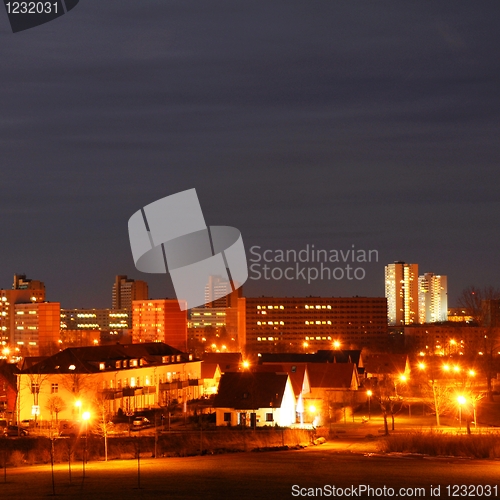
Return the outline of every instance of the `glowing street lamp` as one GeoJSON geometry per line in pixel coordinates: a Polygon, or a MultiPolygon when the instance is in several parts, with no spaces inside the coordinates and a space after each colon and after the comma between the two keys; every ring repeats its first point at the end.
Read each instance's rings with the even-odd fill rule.
{"type": "Polygon", "coordinates": [[[338,350],[339,349],[341,345],[340,341],[337,340],[333,342],[333,347],[338,350]]]}
{"type": "Polygon", "coordinates": [[[78,400],[74,403],[75,405],[78,409],[78,419],[80,419],[81,415],[81,410],[82,402],[79,400],[78,400]]]}
{"type": "Polygon", "coordinates": [[[371,390],[368,390],[366,393],[368,397],[368,418],[370,421],[371,417],[371,398],[372,394],[373,394],[371,390]]]}
{"type": "Polygon", "coordinates": [[[308,409],[310,414],[311,414],[312,418],[313,418],[312,425],[315,426],[316,418],[316,414],[317,410],[315,406],[316,405],[311,404],[308,409]]]}

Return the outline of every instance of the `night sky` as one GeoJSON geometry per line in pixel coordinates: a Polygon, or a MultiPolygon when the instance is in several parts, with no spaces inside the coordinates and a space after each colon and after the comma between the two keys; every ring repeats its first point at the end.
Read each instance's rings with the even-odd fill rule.
{"type": "Polygon", "coordinates": [[[419,264],[420,271],[447,275],[451,306],[465,286],[499,285],[500,153],[500,4],[496,2],[305,2],[204,2],[152,0],[82,0],[70,13],[42,26],[12,35],[3,6],[0,14],[0,288],[10,288],[15,271],[46,282],[48,300],[61,302],[63,307],[110,307],[114,275],[123,274],[149,281],[151,297],[174,296],[169,277],[135,271],[126,229],[129,216],[145,205],[175,192],[196,187],[207,224],[237,226],[247,249],[257,244],[263,249],[303,249],[307,244],[326,249],[378,249],[380,262],[365,264],[366,279],[317,282],[248,280],[244,295],[285,295],[384,296],[384,264],[399,260],[419,264]]]}

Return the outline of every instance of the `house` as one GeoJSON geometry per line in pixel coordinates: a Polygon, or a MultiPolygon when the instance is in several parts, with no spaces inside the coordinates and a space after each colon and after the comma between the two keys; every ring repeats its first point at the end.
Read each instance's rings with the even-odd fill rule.
{"type": "Polygon", "coordinates": [[[36,363],[30,363],[19,373],[19,420],[34,418],[46,421],[55,418],[61,420],[79,420],[84,411],[91,411],[97,402],[103,402],[108,414],[126,413],[164,407],[176,402],[180,404],[204,396],[205,386],[215,382],[206,382],[202,377],[201,361],[193,360],[191,356],[163,343],[149,343],[69,348],[36,363]]]}
{"type": "Polygon", "coordinates": [[[19,371],[16,365],[9,363],[5,360],[0,360],[0,418],[10,421],[14,420],[17,392],[17,374],[19,371]]]}
{"type": "Polygon", "coordinates": [[[266,364],[253,366],[251,369],[252,372],[264,372],[287,373],[290,379],[296,402],[296,412],[299,416],[301,425],[304,423],[304,398],[311,392],[306,363],[283,363],[281,364],[266,364]]]}
{"type": "Polygon", "coordinates": [[[296,403],[290,378],[287,373],[263,372],[248,372],[227,372],[221,378],[218,392],[213,403],[216,410],[216,422],[217,426],[228,425],[236,425],[256,427],[271,425],[287,427],[295,423],[296,419],[296,403]]]}
{"type": "Polygon", "coordinates": [[[217,363],[220,367],[221,373],[232,372],[236,372],[241,370],[243,361],[242,354],[238,352],[223,352],[221,353],[205,353],[201,359],[206,363],[217,363]]]}
{"type": "Polygon", "coordinates": [[[220,367],[218,363],[208,363],[203,361],[201,365],[201,377],[204,383],[203,389],[204,395],[211,395],[216,394],[219,385],[220,379],[222,375],[220,367]]]}
{"type": "Polygon", "coordinates": [[[264,365],[271,364],[294,363],[355,363],[359,374],[363,373],[364,364],[361,350],[331,349],[333,350],[319,350],[315,353],[311,354],[297,353],[262,353],[259,359],[259,364],[264,365]]]}
{"type": "Polygon", "coordinates": [[[352,363],[313,363],[307,365],[309,380],[311,391],[304,399],[304,405],[305,421],[313,421],[317,425],[324,423],[332,416],[334,412],[340,408],[352,408],[358,403],[366,399],[366,395],[358,390],[360,386],[356,365],[352,363]]]}
{"type": "Polygon", "coordinates": [[[394,377],[400,377],[403,375],[409,378],[410,372],[410,364],[408,356],[404,354],[394,354],[385,353],[381,354],[377,354],[367,355],[364,360],[364,368],[365,378],[375,378],[380,379],[387,376],[394,377]]]}

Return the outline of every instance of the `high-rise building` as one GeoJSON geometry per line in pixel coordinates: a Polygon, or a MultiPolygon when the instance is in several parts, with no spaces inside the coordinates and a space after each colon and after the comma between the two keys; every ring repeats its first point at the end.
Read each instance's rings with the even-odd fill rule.
{"type": "Polygon", "coordinates": [[[133,304],[132,323],[133,321],[132,333],[133,343],[163,342],[171,346],[184,352],[187,352],[187,310],[180,310],[179,300],[171,299],[156,299],[154,300],[134,301],[133,304]]]}
{"type": "Polygon", "coordinates": [[[392,264],[385,265],[385,296],[387,300],[387,310],[388,324],[391,326],[399,326],[418,323],[418,264],[409,264],[401,261],[397,261],[392,264]]]}
{"type": "Polygon", "coordinates": [[[230,281],[225,280],[219,276],[210,276],[207,284],[205,287],[205,306],[208,308],[220,308],[235,307],[238,298],[242,297],[242,287],[237,287],[234,291],[230,281]]]}
{"type": "Polygon", "coordinates": [[[14,290],[33,290],[33,297],[36,297],[37,301],[41,302],[45,301],[45,287],[44,283],[38,280],[27,279],[25,274],[15,274],[14,276],[12,288],[14,290]]]}
{"type": "Polygon", "coordinates": [[[33,302],[24,304],[16,304],[14,307],[15,319],[14,344],[20,349],[22,354],[33,356],[53,354],[59,350],[60,328],[60,303],[54,302],[33,302]]]}
{"type": "Polygon", "coordinates": [[[447,276],[437,275],[430,273],[426,273],[418,277],[419,301],[419,324],[428,323],[443,322],[447,321],[448,315],[447,284],[447,276]]]}
{"type": "Polygon", "coordinates": [[[5,344],[14,345],[15,319],[14,308],[16,304],[25,304],[45,302],[45,287],[44,283],[36,280],[27,279],[25,275],[15,275],[14,277],[12,289],[8,290],[0,289],[0,343],[5,344]]]}
{"type": "Polygon", "coordinates": [[[126,275],[117,275],[113,286],[112,295],[112,309],[125,309],[131,313],[132,311],[132,302],[135,300],[148,300],[148,285],[145,281],[128,279],[126,275]]]}

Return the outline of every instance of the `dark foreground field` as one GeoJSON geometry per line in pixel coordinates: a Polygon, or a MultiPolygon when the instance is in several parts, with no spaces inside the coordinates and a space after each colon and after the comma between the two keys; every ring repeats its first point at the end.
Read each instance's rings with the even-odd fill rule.
{"type": "MultiPolygon", "coordinates": [[[[72,484],[69,484],[68,464],[55,466],[55,491],[58,498],[126,499],[151,498],[174,499],[230,499],[293,498],[292,491],[298,492],[298,488],[321,487],[328,484],[343,487],[365,485],[396,488],[421,487],[427,488],[425,498],[430,498],[430,487],[440,485],[443,499],[448,497],[444,486],[456,484],[470,485],[487,484],[498,486],[500,474],[500,462],[484,460],[381,456],[377,454],[359,454],[339,453],[339,444],[327,444],[322,446],[293,451],[269,452],[254,452],[182,458],[140,459],[140,489],[138,483],[137,460],[116,460],[108,462],[91,462],[87,464],[85,479],[82,483],[82,463],[75,463],[73,467],[72,484]]],[[[7,470],[7,484],[1,484],[2,498],[40,499],[52,495],[51,469],[49,465],[10,469],[7,470]]]]}

